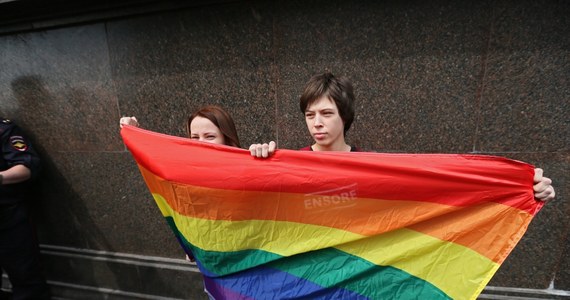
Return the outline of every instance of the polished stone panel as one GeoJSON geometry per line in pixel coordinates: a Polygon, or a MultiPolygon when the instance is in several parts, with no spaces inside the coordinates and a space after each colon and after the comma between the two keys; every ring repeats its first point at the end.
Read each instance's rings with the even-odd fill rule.
{"type": "MultiPolygon", "coordinates": [[[[562,258],[561,263],[558,268],[556,272],[555,284],[555,288],[557,289],[569,291],[570,289],[570,233],[566,237],[566,242],[563,247],[562,258]]],[[[567,180],[567,186],[569,185],[567,180]]]]}
{"type": "Polygon", "coordinates": [[[100,24],[66,28],[49,31],[7,36],[0,39],[0,48],[3,52],[0,57],[0,114],[5,117],[14,119],[33,136],[37,144],[48,151],[102,151],[119,150],[123,147],[116,133],[116,120],[118,116],[117,102],[110,76],[110,68],[105,33],[105,26],[100,24]]]}
{"type": "Polygon", "coordinates": [[[226,6],[203,8],[113,22],[108,25],[109,45],[121,115],[136,116],[144,128],[173,135],[186,136],[186,120],[193,111],[206,104],[217,104],[226,109],[233,117],[241,140],[241,146],[246,147],[253,142],[273,137],[276,130],[274,122],[276,118],[274,93],[271,84],[271,41],[272,17],[268,12],[265,4],[249,4],[239,3],[226,6]]]}
{"type": "Polygon", "coordinates": [[[45,172],[40,179],[43,194],[41,215],[40,242],[54,245],[148,255],[183,258],[184,254],[151,196],[129,152],[105,153],[79,153],[56,153],[44,161],[45,172]]]}
{"type": "Polygon", "coordinates": [[[187,136],[186,122],[189,116],[196,110],[204,105],[213,104],[221,106],[231,114],[236,125],[242,148],[246,148],[252,143],[274,135],[275,129],[275,112],[274,103],[270,96],[270,85],[266,77],[270,75],[268,69],[257,69],[252,72],[243,70],[223,70],[208,72],[198,72],[190,74],[166,76],[158,76],[153,78],[137,79],[126,79],[117,81],[117,88],[121,104],[121,115],[136,116],[141,126],[146,129],[177,136],[187,136]]]}
{"type": "MultiPolygon", "coordinates": [[[[241,2],[225,5],[202,7],[109,22],[107,28],[113,76],[117,79],[139,76],[147,78],[168,74],[189,74],[219,70],[254,70],[271,62],[272,18],[268,5],[258,0],[257,2],[241,2]]],[[[239,83],[239,79],[228,77],[228,81],[234,79],[233,84],[239,83]]],[[[208,81],[209,77],[203,77],[202,81],[208,81]]]]}
{"type": "Polygon", "coordinates": [[[152,257],[130,257],[121,253],[106,253],[89,252],[83,249],[62,250],[54,249],[44,250],[42,259],[53,293],[59,296],[69,299],[128,299],[139,298],[151,299],[161,297],[168,297],[172,299],[208,299],[203,290],[201,276],[196,267],[183,260],[175,262],[164,262],[152,257]],[[64,289],[65,282],[74,282],[74,287],[64,289]]]}
{"type": "Polygon", "coordinates": [[[481,57],[485,45],[486,25],[490,16],[489,6],[484,2],[455,5],[448,2],[407,4],[388,2],[341,2],[308,4],[297,1],[280,2],[280,13],[277,20],[279,29],[276,41],[278,48],[276,58],[279,66],[278,113],[289,118],[279,119],[279,138],[283,146],[295,148],[307,145],[306,133],[299,135],[303,131],[295,122],[302,122],[297,103],[305,83],[311,75],[327,71],[346,76],[353,82],[357,99],[356,108],[357,117],[347,137],[348,141],[369,150],[397,152],[472,152],[476,125],[477,103],[481,57]],[[288,116],[294,116],[298,121],[292,120],[288,116]]]}
{"type": "Polygon", "coordinates": [[[493,28],[485,74],[484,90],[482,96],[480,133],[477,148],[482,151],[568,151],[570,147],[570,125],[568,114],[570,110],[570,93],[568,89],[568,80],[570,73],[570,36],[565,28],[570,28],[570,22],[567,16],[570,12],[569,2],[555,1],[548,5],[532,1],[520,1],[507,4],[497,4],[494,13],[493,28]]]}
{"type": "Polygon", "coordinates": [[[485,29],[490,18],[491,8],[489,0],[469,3],[458,3],[451,1],[410,2],[392,1],[309,1],[296,0],[294,1],[281,1],[276,4],[276,45],[280,50],[276,55],[279,64],[296,66],[307,63],[326,64],[342,61],[349,62],[356,60],[375,59],[379,58],[390,59],[420,56],[444,56],[465,53],[480,54],[485,46],[483,41],[487,33],[485,29]]]}

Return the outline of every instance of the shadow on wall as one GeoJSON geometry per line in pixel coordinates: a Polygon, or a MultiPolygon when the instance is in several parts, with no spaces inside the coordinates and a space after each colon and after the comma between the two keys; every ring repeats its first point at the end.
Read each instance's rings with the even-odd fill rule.
{"type": "MultiPolygon", "coordinates": [[[[18,123],[29,135],[37,152],[41,157],[42,171],[36,183],[37,188],[34,194],[34,215],[37,219],[40,242],[44,244],[66,246],[82,248],[109,249],[109,245],[90,217],[81,197],[73,188],[59,168],[57,159],[65,159],[65,153],[57,152],[54,134],[58,132],[56,128],[55,115],[57,102],[55,97],[51,95],[43,81],[39,76],[24,76],[16,79],[12,82],[12,90],[16,100],[18,109],[16,113],[18,123]]],[[[74,280],[85,282],[96,282],[93,272],[85,272],[87,266],[83,264],[81,272],[68,271],[74,280]]],[[[50,262],[46,261],[48,280],[67,280],[60,277],[64,274],[51,274],[50,262]]]]}
{"type": "MultiPolygon", "coordinates": [[[[29,135],[42,161],[42,171],[36,183],[34,194],[33,212],[37,221],[40,243],[48,245],[108,251],[112,252],[113,248],[97,223],[97,213],[88,207],[89,196],[82,194],[84,190],[93,190],[90,186],[93,181],[75,178],[72,176],[90,176],[87,178],[97,178],[92,171],[78,163],[85,159],[86,154],[79,151],[66,151],[66,140],[71,145],[77,142],[81,143],[90,132],[87,128],[73,126],[81,123],[81,119],[73,124],[64,124],[70,116],[60,117],[61,112],[69,111],[80,117],[89,114],[87,95],[71,91],[71,95],[81,95],[86,98],[64,101],[52,93],[40,76],[22,76],[11,82],[17,109],[15,116],[16,121],[29,135]],[[57,134],[70,129],[62,138],[57,134]],[[60,107],[67,104],[74,107],[60,107]],[[80,114],[76,114],[79,109],[80,114]]],[[[96,260],[99,254],[90,251],[81,257],[69,257],[43,255],[48,280],[83,285],[123,290],[127,291],[132,290],[134,278],[130,278],[112,262],[96,260]]],[[[73,146],[67,149],[78,149],[73,146]]],[[[157,276],[151,276],[154,280],[157,276]]]]}

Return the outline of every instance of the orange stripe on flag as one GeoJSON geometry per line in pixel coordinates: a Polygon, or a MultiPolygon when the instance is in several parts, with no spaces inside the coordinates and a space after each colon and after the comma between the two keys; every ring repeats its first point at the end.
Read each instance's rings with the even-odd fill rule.
{"type": "Polygon", "coordinates": [[[263,220],[285,221],[325,226],[368,236],[375,235],[406,227],[440,239],[464,245],[471,248],[495,262],[501,263],[507,255],[501,245],[493,242],[498,234],[522,227],[529,223],[532,218],[527,212],[497,203],[485,203],[477,206],[461,207],[418,201],[410,201],[384,200],[350,197],[350,189],[339,189],[339,195],[332,199],[330,195],[280,193],[268,192],[237,191],[197,187],[185,184],[169,183],[139,165],[152,193],[161,194],[173,209],[180,214],[195,218],[232,221],[263,220]],[[360,218],[365,214],[368,218],[360,218]]]}

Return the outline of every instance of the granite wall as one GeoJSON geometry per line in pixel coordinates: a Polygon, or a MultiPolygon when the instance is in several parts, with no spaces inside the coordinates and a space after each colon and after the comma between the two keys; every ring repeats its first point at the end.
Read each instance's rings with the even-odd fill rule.
{"type": "Polygon", "coordinates": [[[38,191],[36,215],[47,274],[56,296],[87,299],[203,298],[200,277],[194,265],[184,262],[183,255],[155,205],[119,135],[118,117],[136,115],[144,128],[169,134],[185,136],[184,122],[190,112],[205,104],[218,104],[228,109],[235,118],[243,146],[259,141],[277,140],[279,147],[297,149],[310,143],[297,100],[308,77],[324,70],[349,77],[355,85],[357,115],[347,142],[382,152],[477,153],[499,155],[530,162],[544,169],[546,175],[553,178],[558,197],[541,211],[531,225],[526,235],[492,280],[481,298],[503,295],[554,298],[570,294],[570,242],[569,235],[570,149],[570,1],[285,1],[212,3],[83,22],[6,33],[0,36],[0,115],[13,119],[30,134],[44,161],[44,170],[38,191]]]}

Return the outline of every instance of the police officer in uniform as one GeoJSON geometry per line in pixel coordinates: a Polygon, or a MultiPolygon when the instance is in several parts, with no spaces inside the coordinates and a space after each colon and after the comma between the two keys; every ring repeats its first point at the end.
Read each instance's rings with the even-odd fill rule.
{"type": "Polygon", "coordinates": [[[35,299],[50,299],[50,292],[39,263],[39,249],[34,227],[30,221],[26,200],[26,191],[30,191],[29,184],[39,171],[40,165],[39,157],[32,148],[30,142],[22,133],[19,127],[8,120],[0,118],[0,140],[3,154],[0,158],[0,266],[7,274],[12,286],[12,300],[35,299]]]}

